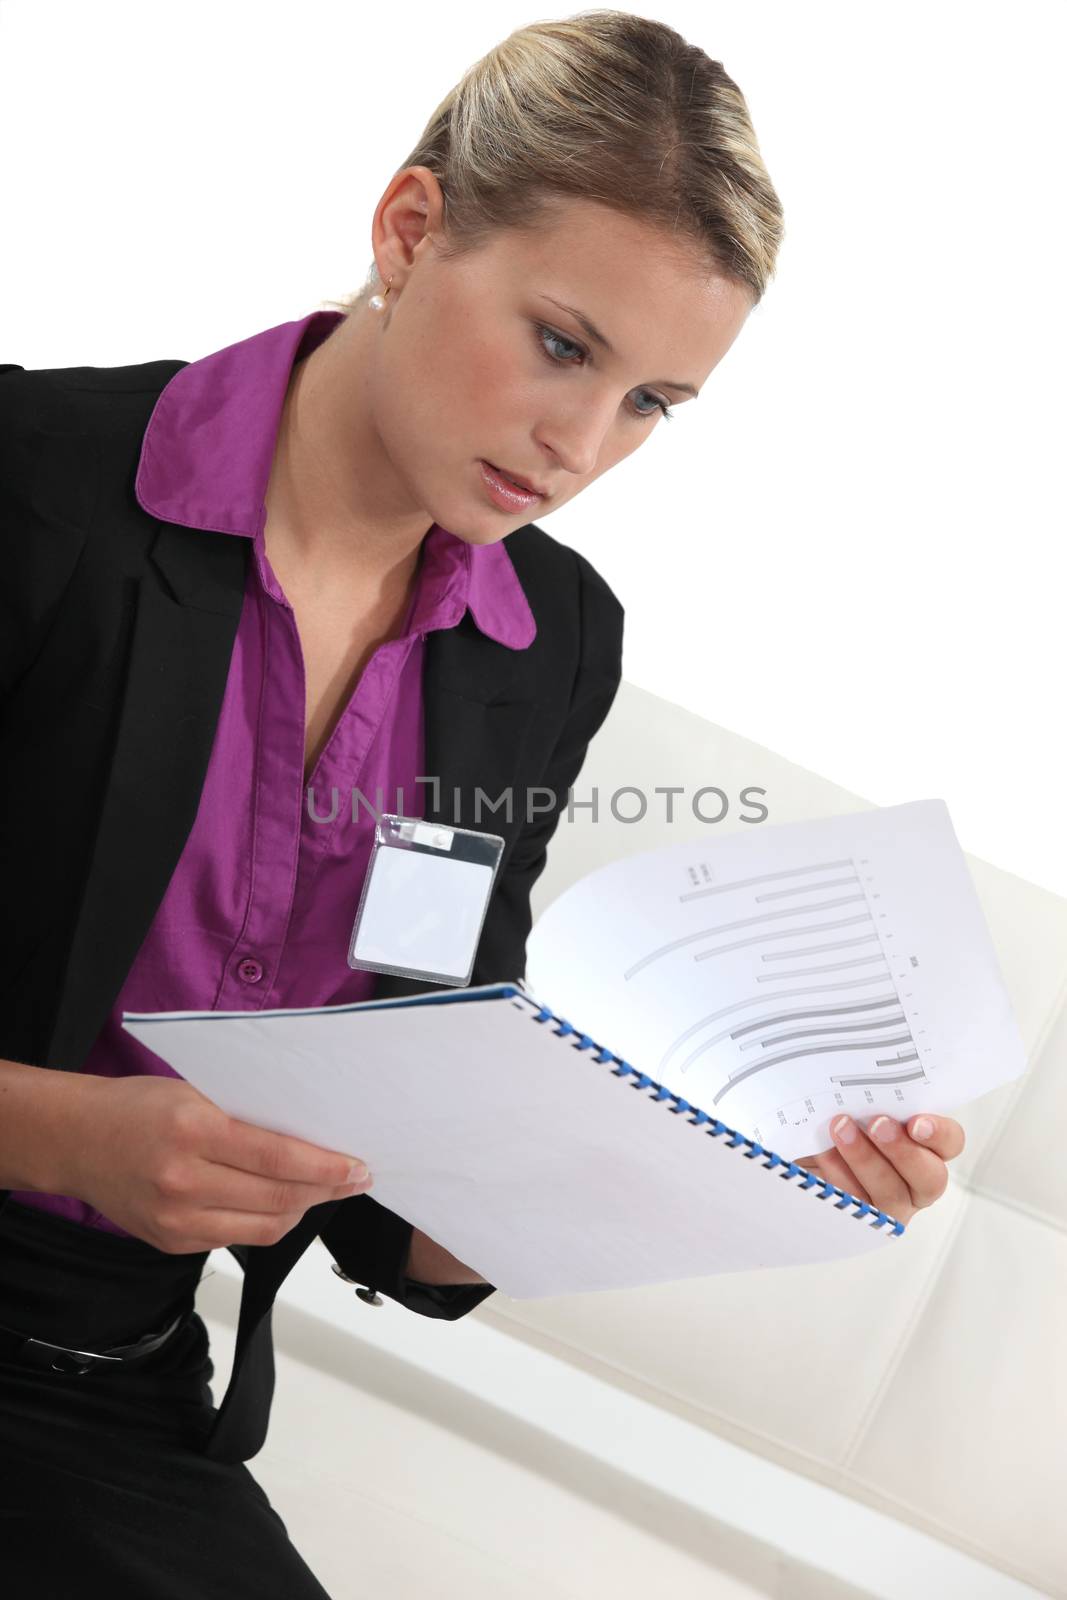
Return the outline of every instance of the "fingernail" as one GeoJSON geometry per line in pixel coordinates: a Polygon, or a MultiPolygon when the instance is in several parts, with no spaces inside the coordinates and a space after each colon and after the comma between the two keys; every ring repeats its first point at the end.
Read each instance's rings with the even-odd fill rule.
{"type": "Polygon", "coordinates": [[[927,1116],[917,1118],[911,1129],[911,1136],[915,1139],[921,1141],[929,1139],[934,1131],[933,1121],[927,1116]]]}
{"type": "Polygon", "coordinates": [[[890,1142],[896,1138],[899,1130],[896,1122],[887,1116],[883,1115],[874,1119],[869,1130],[879,1142],[890,1142]]]}
{"type": "Polygon", "coordinates": [[[361,1162],[356,1162],[349,1169],[346,1181],[349,1183],[355,1183],[364,1181],[369,1175],[369,1170],[365,1164],[361,1162]]]}
{"type": "Polygon", "coordinates": [[[857,1130],[851,1119],[846,1116],[838,1118],[832,1126],[831,1132],[844,1143],[849,1144],[855,1140],[857,1130]]]}

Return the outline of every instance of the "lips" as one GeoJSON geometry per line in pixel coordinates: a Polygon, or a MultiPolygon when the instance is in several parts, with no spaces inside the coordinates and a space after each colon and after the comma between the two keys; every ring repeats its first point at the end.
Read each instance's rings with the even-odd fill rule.
{"type": "Polygon", "coordinates": [[[522,490],[544,496],[546,491],[538,485],[507,469],[498,464],[489,462],[491,467],[522,490]]]}

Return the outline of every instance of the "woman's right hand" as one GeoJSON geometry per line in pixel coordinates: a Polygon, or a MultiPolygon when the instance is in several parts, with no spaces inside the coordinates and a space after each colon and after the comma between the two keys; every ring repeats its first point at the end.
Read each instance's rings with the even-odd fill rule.
{"type": "Polygon", "coordinates": [[[64,1163],[70,1183],[63,1191],[85,1201],[118,1226],[168,1254],[196,1253],[234,1244],[269,1245],[278,1242],[312,1206],[366,1192],[372,1181],[362,1164],[363,1181],[348,1182],[348,1171],[357,1159],[228,1116],[184,1079],[138,1075],[113,1079],[81,1074],[85,1089],[68,1124],[70,1144],[64,1163]]]}

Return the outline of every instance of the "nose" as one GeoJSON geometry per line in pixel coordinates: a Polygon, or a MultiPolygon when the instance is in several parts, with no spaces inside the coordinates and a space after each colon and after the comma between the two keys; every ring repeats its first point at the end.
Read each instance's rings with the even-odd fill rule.
{"type": "Polygon", "coordinates": [[[584,478],[595,472],[603,451],[608,431],[614,418],[614,403],[609,417],[606,408],[587,403],[570,409],[565,414],[557,413],[544,423],[538,434],[539,444],[549,451],[566,473],[574,477],[584,478]]]}

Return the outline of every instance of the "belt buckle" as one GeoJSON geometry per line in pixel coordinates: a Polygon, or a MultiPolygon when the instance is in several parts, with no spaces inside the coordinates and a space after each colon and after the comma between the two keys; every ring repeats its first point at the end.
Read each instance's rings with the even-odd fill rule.
{"type": "Polygon", "coordinates": [[[23,1349],[24,1354],[29,1355],[31,1364],[67,1375],[83,1375],[98,1364],[106,1362],[121,1362],[121,1357],[63,1347],[28,1336],[23,1349]]]}
{"type": "Polygon", "coordinates": [[[62,1346],[30,1336],[26,1337],[20,1352],[32,1365],[66,1375],[83,1375],[97,1366],[107,1363],[119,1365],[160,1349],[187,1319],[181,1312],[165,1329],[158,1333],[145,1335],[130,1344],[114,1347],[108,1352],[93,1352],[62,1346]]]}

